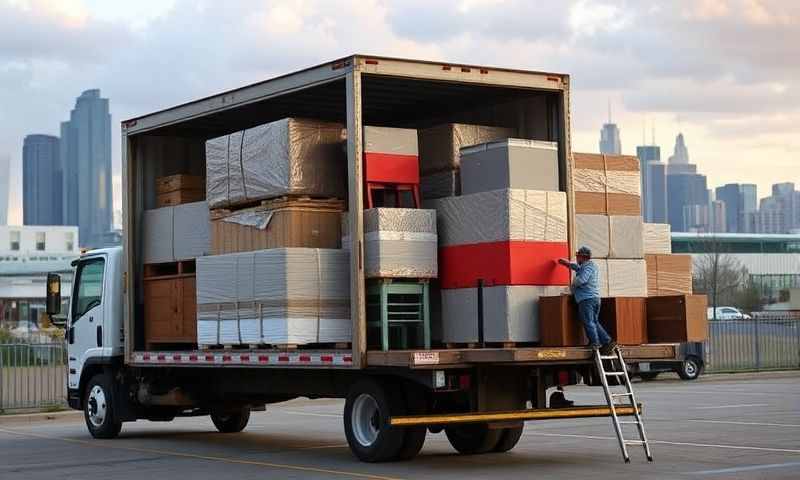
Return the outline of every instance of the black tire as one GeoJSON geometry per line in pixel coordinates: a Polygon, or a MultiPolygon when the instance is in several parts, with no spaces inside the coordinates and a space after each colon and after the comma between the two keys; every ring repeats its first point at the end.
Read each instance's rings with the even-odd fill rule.
{"type": "Polygon", "coordinates": [[[117,419],[117,415],[112,378],[102,372],[93,376],[87,384],[83,399],[85,422],[92,437],[100,439],[111,439],[117,437],[121,430],[122,422],[117,419]]]}
{"type": "Polygon", "coordinates": [[[638,374],[640,378],[644,381],[651,381],[656,379],[660,372],[639,372],[638,374]]]}
{"type": "Polygon", "coordinates": [[[390,427],[388,421],[392,414],[401,414],[404,409],[402,394],[399,389],[390,387],[387,383],[369,379],[364,379],[359,381],[351,387],[346,399],[344,411],[344,429],[348,444],[354,455],[360,460],[366,462],[381,462],[393,460],[398,458],[406,440],[406,429],[390,427]]]}
{"type": "Polygon", "coordinates": [[[491,451],[499,444],[504,429],[490,429],[488,423],[476,423],[472,424],[451,425],[445,428],[445,432],[448,439],[452,446],[461,454],[483,454],[491,451]]]}
{"type": "Polygon", "coordinates": [[[492,451],[500,453],[507,452],[513,449],[517,444],[521,438],[524,428],[524,424],[518,427],[503,429],[499,441],[492,451]]]}
{"type": "Polygon", "coordinates": [[[210,415],[212,422],[220,433],[239,433],[247,426],[250,416],[250,407],[244,407],[234,410],[229,410],[212,412],[210,415]]]}
{"type": "MultiPolygon", "coordinates": [[[[417,456],[423,447],[425,442],[428,430],[426,426],[408,427],[404,429],[405,433],[402,446],[396,458],[397,460],[404,461],[412,459],[417,456]]],[[[428,407],[426,393],[423,389],[410,383],[405,383],[403,390],[405,401],[405,405],[404,414],[419,415],[427,413],[428,407]]]]}
{"type": "Polygon", "coordinates": [[[693,356],[689,356],[684,361],[676,371],[680,378],[687,381],[692,380],[696,380],[700,376],[702,368],[702,362],[697,358],[693,356]]]}

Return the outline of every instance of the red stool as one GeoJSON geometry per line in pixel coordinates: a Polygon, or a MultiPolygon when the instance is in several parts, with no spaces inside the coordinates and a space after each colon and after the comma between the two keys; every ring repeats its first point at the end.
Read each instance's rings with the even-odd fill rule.
{"type": "Polygon", "coordinates": [[[405,184],[383,183],[367,182],[365,190],[366,202],[367,208],[373,208],[375,205],[375,194],[379,192],[382,196],[382,200],[378,206],[397,208],[421,208],[421,202],[418,184],[405,184]],[[404,205],[401,196],[404,192],[409,193],[413,204],[410,206],[404,205]]]}
{"type": "Polygon", "coordinates": [[[383,206],[402,207],[401,194],[408,191],[414,204],[412,208],[421,208],[419,188],[419,163],[417,155],[392,154],[372,152],[364,152],[365,185],[365,197],[367,208],[373,208],[375,204],[374,194],[380,192],[383,197],[383,206]],[[386,205],[388,198],[394,198],[393,205],[386,205]]]}

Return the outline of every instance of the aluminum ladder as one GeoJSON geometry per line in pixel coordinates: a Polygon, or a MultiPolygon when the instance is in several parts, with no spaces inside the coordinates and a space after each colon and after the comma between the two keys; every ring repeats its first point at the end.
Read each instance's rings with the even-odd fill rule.
{"type": "Polygon", "coordinates": [[[620,447],[626,464],[631,462],[627,447],[629,445],[641,445],[649,462],[654,461],[645,432],[644,425],[621,351],[619,348],[615,348],[612,355],[603,355],[598,348],[594,348],[594,358],[606,399],[611,412],[612,421],[620,447]],[[633,408],[634,414],[634,421],[620,421],[616,411],[616,406],[627,406],[626,399],[633,408]],[[625,440],[623,433],[622,425],[635,425],[639,436],[639,440],[625,440]],[[624,392],[612,392],[608,378],[618,378],[618,385],[626,387],[624,392]],[[604,361],[608,361],[610,366],[608,370],[604,367],[604,361]],[[618,398],[621,403],[615,403],[618,398]]]}

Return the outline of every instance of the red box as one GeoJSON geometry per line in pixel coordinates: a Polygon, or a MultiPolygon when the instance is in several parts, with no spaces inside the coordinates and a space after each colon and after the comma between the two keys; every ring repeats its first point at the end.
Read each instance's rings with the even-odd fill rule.
{"type": "Polygon", "coordinates": [[[549,242],[505,241],[443,247],[439,249],[439,276],[442,289],[477,287],[478,280],[484,280],[484,286],[507,285],[566,286],[570,284],[571,275],[569,269],[557,264],[556,259],[569,257],[569,248],[567,242],[549,242]]]}
{"type": "Polygon", "coordinates": [[[365,181],[376,183],[407,184],[419,184],[419,161],[417,155],[394,154],[371,152],[365,152],[364,157],[365,181]]]}

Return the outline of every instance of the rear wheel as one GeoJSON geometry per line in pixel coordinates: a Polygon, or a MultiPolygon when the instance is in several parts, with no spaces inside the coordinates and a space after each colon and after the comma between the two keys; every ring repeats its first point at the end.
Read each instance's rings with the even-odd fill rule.
{"type": "Polygon", "coordinates": [[[111,378],[105,374],[96,374],[91,378],[86,387],[83,401],[85,421],[90,434],[95,438],[108,439],[117,437],[121,430],[122,422],[118,420],[114,401],[113,384],[111,378]]]}
{"type": "Polygon", "coordinates": [[[686,358],[676,372],[677,372],[681,379],[686,380],[694,380],[698,378],[701,372],[702,366],[700,360],[695,357],[691,356],[686,358]]]}
{"type": "Polygon", "coordinates": [[[398,459],[406,441],[406,429],[392,428],[389,424],[389,420],[392,414],[401,414],[403,409],[403,398],[384,382],[379,382],[372,379],[363,379],[352,386],[345,402],[344,421],[344,428],[349,447],[355,456],[360,460],[366,462],[379,462],[398,459]]]}
{"type": "Polygon", "coordinates": [[[248,424],[250,416],[250,407],[243,407],[239,409],[219,411],[213,411],[210,415],[212,421],[217,429],[221,433],[237,433],[242,431],[248,424]]]}
{"type": "Polygon", "coordinates": [[[451,425],[445,428],[445,432],[448,439],[452,446],[461,454],[480,454],[489,452],[495,449],[498,445],[504,432],[504,429],[490,429],[488,423],[477,423],[473,424],[459,424],[451,425]]]}
{"type": "Polygon", "coordinates": [[[513,449],[519,441],[523,432],[524,424],[517,427],[503,429],[498,443],[493,450],[495,452],[500,452],[500,453],[509,451],[513,449]]]}

